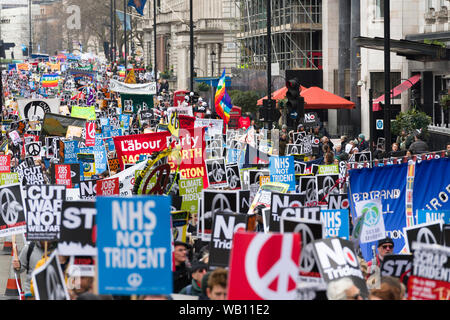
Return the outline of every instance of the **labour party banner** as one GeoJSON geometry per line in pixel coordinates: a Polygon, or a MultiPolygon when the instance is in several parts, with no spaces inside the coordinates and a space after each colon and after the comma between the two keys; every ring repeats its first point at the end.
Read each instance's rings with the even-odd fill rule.
{"type": "Polygon", "coordinates": [[[97,211],[94,201],[64,201],[62,207],[60,238],[58,244],[58,252],[63,255],[69,255],[90,256],[97,255],[97,252],[95,244],[96,234],[96,227],[95,218],[97,211]]]}
{"type": "Polygon", "coordinates": [[[269,169],[270,173],[270,182],[276,182],[285,183],[289,185],[289,191],[295,192],[295,177],[294,156],[280,156],[276,157],[272,156],[270,159],[269,169]]]}
{"type": "Polygon", "coordinates": [[[278,233],[269,234],[249,232],[238,232],[234,234],[233,243],[230,255],[228,291],[228,299],[233,300],[291,300],[295,298],[296,294],[296,283],[299,272],[299,261],[301,248],[300,243],[300,235],[295,233],[280,234],[278,233]],[[278,285],[273,285],[274,281],[278,285]]]}
{"type": "Polygon", "coordinates": [[[34,293],[37,300],[70,300],[63,273],[59,262],[59,258],[56,250],[54,250],[50,256],[44,264],[40,267],[32,272],[32,278],[34,286],[34,293]]]}
{"type": "MultiPolygon", "coordinates": [[[[382,210],[386,233],[386,235],[392,238],[394,242],[394,253],[398,253],[404,249],[405,245],[405,239],[403,233],[403,229],[406,225],[405,203],[406,183],[408,164],[395,165],[359,170],[349,170],[350,178],[349,198],[353,222],[357,219],[355,207],[355,203],[362,200],[371,200],[377,198],[381,198],[383,206],[382,210]]],[[[371,246],[376,245],[376,241],[360,245],[363,258],[367,261],[372,260],[372,253],[371,246]]]]}
{"type": "Polygon", "coordinates": [[[140,196],[131,198],[113,197],[98,197],[96,203],[98,211],[97,219],[97,234],[102,235],[97,238],[98,258],[98,282],[99,294],[127,295],[156,294],[172,294],[171,243],[170,208],[171,198],[166,196],[140,196]]]}
{"type": "Polygon", "coordinates": [[[24,204],[21,192],[21,187],[19,183],[14,183],[16,184],[11,184],[0,187],[0,237],[10,236],[11,235],[26,232],[26,222],[25,215],[24,204]]]}

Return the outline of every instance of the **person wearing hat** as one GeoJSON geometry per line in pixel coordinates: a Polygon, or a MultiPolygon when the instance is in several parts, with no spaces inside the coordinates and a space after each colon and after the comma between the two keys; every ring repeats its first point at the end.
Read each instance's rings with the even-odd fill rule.
{"type": "MultiPolygon", "coordinates": [[[[393,254],[394,244],[393,240],[389,237],[384,238],[378,241],[377,250],[378,252],[376,256],[376,262],[378,267],[381,267],[381,265],[383,261],[385,256],[388,255],[393,254]]],[[[367,267],[371,267],[373,261],[369,261],[367,265],[369,266],[367,267]]]]}
{"type": "Polygon", "coordinates": [[[174,251],[173,255],[175,267],[175,271],[173,271],[173,293],[179,293],[183,288],[191,283],[191,276],[189,272],[189,267],[190,267],[187,254],[190,247],[187,243],[180,241],[174,241],[174,251]]]}
{"type": "Polygon", "coordinates": [[[201,286],[203,277],[207,273],[208,269],[208,265],[204,263],[199,261],[192,264],[191,270],[191,276],[192,280],[190,285],[188,285],[182,289],[179,293],[182,294],[196,296],[200,297],[202,294],[202,288],[201,286]]]}
{"type": "Polygon", "coordinates": [[[369,144],[365,139],[364,133],[363,135],[362,133],[358,135],[357,142],[358,142],[357,147],[359,151],[363,151],[369,148],[369,144]]]}

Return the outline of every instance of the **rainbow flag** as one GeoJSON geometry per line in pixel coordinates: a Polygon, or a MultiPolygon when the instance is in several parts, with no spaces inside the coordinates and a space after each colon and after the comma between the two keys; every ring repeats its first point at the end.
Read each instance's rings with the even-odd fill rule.
{"type": "Polygon", "coordinates": [[[54,87],[58,87],[59,77],[57,74],[44,74],[42,77],[41,81],[42,87],[47,88],[54,87]]]}
{"type": "Polygon", "coordinates": [[[219,80],[217,88],[215,95],[215,108],[218,115],[224,120],[227,125],[230,119],[230,112],[232,108],[232,104],[231,99],[227,93],[225,83],[225,68],[220,79],[219,80]]]}

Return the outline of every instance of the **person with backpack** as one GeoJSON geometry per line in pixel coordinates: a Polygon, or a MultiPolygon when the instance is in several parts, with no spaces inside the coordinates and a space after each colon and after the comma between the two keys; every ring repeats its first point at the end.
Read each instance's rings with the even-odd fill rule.
{"type": "MultiPolygon", "coordinates": [[[[13,267],[17,273],[26,272],[26,276],[25,280],[23,284],[23,290],[26,298],[31,296],[30,286],[31,280],[31,275],[38,261],[42,259],[45,251],[45,241],[33,241],[24,246],[19,254],[18,259],[13,259],[13,267]]],[[[47,251],[52,251],[57,246],[57,242],[50,242],[49,240],[47,247],[47,251]]]]}

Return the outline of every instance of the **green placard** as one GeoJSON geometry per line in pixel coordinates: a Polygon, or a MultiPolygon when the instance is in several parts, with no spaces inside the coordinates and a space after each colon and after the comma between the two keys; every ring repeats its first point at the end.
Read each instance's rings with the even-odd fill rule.
{"type": "Polygon", "coordinates": [[[339,168],[337,164],[333,165],[320,165],[318,168],[318,174],[339,174],[339,168]]]}
{"type": "Polygon", "coordinates": [[[85,107],[76,106],[72,106],[71,115],[71,117],[82,118],[82,119],[91,120],[96,120],[96,117],[95,106],[85,107]]]}
{"type": "Polygon", "coordinates": [[[178,185],[179,183],[179,193],[182,198],[182,203],[181,210],[186,210],[192,213],[198,213],[198,200],[201,196],[202,191],[203,187],[203,179],[201,176],[200,178],[190,179],[180,179],[178,185]]]}
{"type": "Polygon", "coordinates": [[[126,101],[132,100],[133,110],[132,112],[134,113],[138,112],[138,110],[143,104],[144,101],[147,106],[147,108],[153,108],[154,106],[153,95],[146,95],[126,94],[122,93],[121,96],[121,101],[122,109],[124,113],[127,113],[124,108],[125,104],[125,100],[126,101]]]}
{"type": "Polygon", "coordinates": [[[19,181],[19,177],[18,173],[14,172],[12,173],[0,173],[0,185],[6,185],[16,183],[20,182],[19,181]]]}

